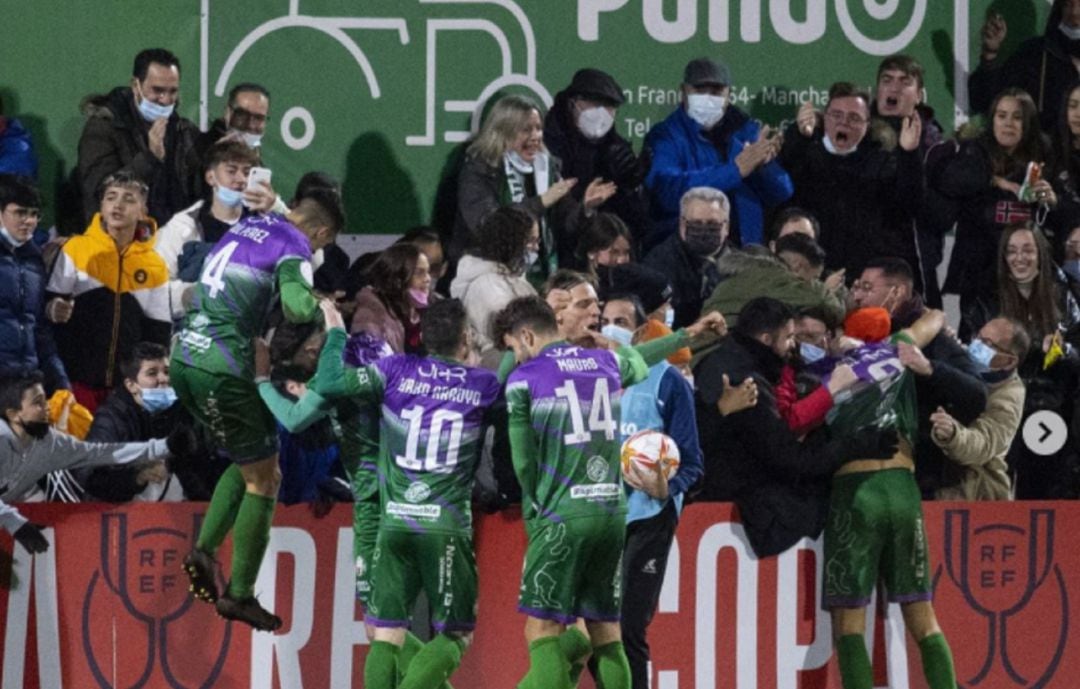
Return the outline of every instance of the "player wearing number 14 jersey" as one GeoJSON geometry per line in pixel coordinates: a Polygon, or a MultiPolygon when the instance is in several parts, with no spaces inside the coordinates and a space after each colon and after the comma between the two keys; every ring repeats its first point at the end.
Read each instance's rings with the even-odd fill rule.
{"type": "Polygon", "coordinates": [[[253,596],[254,584],[268,541],[280,478],[274,420],[260,398],[254,378],[253,339],[264,334],[267,318],[278,294],[287,320],[298,322],[314,321],[320,310],[311,289],[311,253],[332,242],[344,221],[338,197],[306,198],[286,215],[253,215],[241,220],[211,249],[194,290],[193,306],[173,347],[170,378],[180,400],[234,462],[218,481],[195,547],[183,563],[197,598],[215,603],[220,616],[246,622],[257,629],[272,631],[281,626],[281,619],[263,609],[253,596]],[[218,592],[214,555],[230,529],[234,534],[231,580],[225,593],[218,592]]]}
{"type": "Polygon", "coordinates": [[[583,617],[589,632],[601,685],[608,689],[629,689],[630,673],[620,634],[621,562],[625,532],[626,500],[620,477],[619,399],[622,388],[645,380],[649,370],[640,355],[628,347],[616,351],[579,347],[562,340],[552,309],[536,296],[513,300],[497,318],[506,346],[512,348],[519,364],[506,381],[513,463],[522,488],[524,514],[528,539],[518,609],[527,614],[526,637],[529,643],[530,669],[518,689],[569,688],[572,654],[565,649],[564,627],[583,617]]]}
{"type": "Polygon", "coordinates": [[[341,353],[346,339],[343,323],[330,329],[320,360],[314,391],[327,398],[353,395],[381,405],[379,440],[380,501],[382,506],[365,621],[375,627],[375,637],[365,662],[364,685],[370,689],[418,689],[439,687],[457,667],[476,620],[477,575],[472,538],[471,493],[489,408],[500,398],[500,385],[494,373],[462,364],[472,347],[467,315],[460,300],[446,300],[432,305],[422,315],[421,330],[429,356],[393,355],[361,368],[343,368],[341,353]],[[430,602],[432,624],[439,633],[414,656],[405,669],[399,661],[413,604],[422,589],[430,602]]]}

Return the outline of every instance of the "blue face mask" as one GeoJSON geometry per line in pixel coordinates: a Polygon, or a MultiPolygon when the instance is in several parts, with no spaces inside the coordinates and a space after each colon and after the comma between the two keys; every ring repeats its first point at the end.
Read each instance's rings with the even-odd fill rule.
{"type": "Polygon", "coordinates": [[[162,118],[169,118],[174,110],[174,105],[161,105],[143,97],[138,104],[140,113],[146,122],[152,122],[162,118]]]}
{"type": "Polygon", "coordinates": [[[804,363],[811,364],[824,359],[827,355],[827,351],[810,343],[802,342],[800,345],[800,357],[804,363]]]}
{"type": "Polygon", "coordinates": [[[243,201],[243,192],[221,186],[215,187],[215,197],[223,204],[231,208],[235,208],[241,205],[243,201]]]}
{"type": "Polygon", "coordinates": [[[603,336],[624,346],[630,346],[632,341],[633,332],[625,328],[612,324],[610,324],[602,327],[601,333],[603,336]]]}
{"type": "Polygon", "coordinates": [[[980,339],[976,338],[968,346],[968,355],[980,370],[979,372],[988,371],[990,367],[990,363],[993,359],[996,353],[992,348],[980,339]]]}
{"type": "Polygon", "coordinates": [[[141,389],[141,395],[144,408],[150,413],[154,413],[170,408],[177,400],[177,396],[175,390],[172,387],[141,389]]]}

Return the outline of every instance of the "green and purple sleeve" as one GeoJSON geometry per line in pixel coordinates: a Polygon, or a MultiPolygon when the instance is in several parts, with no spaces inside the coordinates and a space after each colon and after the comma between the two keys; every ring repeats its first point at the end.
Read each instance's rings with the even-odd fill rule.
{"type": "Polygon", "coordinates": [[[313,292],[310,284],[303,274],[302,267],[305,262],[299,259],[282,261],[277,270],[277,279],[283,311],[287,320],[294,323],[304,323],[316,320],[320,313],[319,304],[313,292]]]}
{"type": "Polygon", "coordinates": [[[533,510],[538,468],[539,445],[531,421],[531,400],[527,385],[520,383],[507,386],[506,395],[509,421],[508,432],[511,448],[511,456],[515,472],[522,489],[522,508],[524,517],[529,518],[533,510]]]}
{"type": "Polygon", "coordinates": [[[360,367],[347,366],[343,360],[343,352],[348,336],[342,328],[332,328],[328,331],[325,344],[320,354],[316,376],[311,387],[316,393],[327,399],[346,397],[359,397],[376,404],[381,402],[383,390],[382,377],[375,368],[370,366],[360,367]]]}

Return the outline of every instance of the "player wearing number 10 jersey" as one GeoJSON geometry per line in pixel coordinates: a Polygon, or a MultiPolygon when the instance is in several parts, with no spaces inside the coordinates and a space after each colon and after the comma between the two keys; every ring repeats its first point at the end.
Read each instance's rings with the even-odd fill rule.
{"type": "Polygon", "coordinates": [[[628,689],[631,675],[620,635],[621,561],[625,532],[626,501],[620,475],[619,401],[622,388],[645,380],[649,372],[646,363],[634,349],[620,348],[617,352],[575,346],[561,339],[554,313],[542,299],[531,297],[513,300],[497,318],[506,346],[512,348],[520,366],[507,377],[507,395],[513,463],[521,485],[528,540],[518,609],[527,614],[526,637],[529,643],[530,669],[519,689],[562,688],[571,686],[570,673],[574,655],[564,649],[564,626],[584,617],[598,665],[599,684],[608,689],[628,689]]]}
{"type": "Polygon", "coordinates": [[[261,401],[254,378],[253,339],[262,336],[275,296],[279,294],[286,319],[297,323],[314,320],[320,310],[311,289],[311,253],[332,242],[344,221],[338,197],[329,195],[306,199],[286,215],[254,215],[241,220],[211,249],[194,292],[193,306],[173,347],[170,378],[180,400],[192,415],[209,430],[216,443],[226,451],[233,463],[218,481],[194,550],[183,561],[197,599],[215,602],[220,616],[241,620],[262,631],[280,628],[281,619],[263,609],[253,596],[254,583],[267,545],[280,480],[274,419],[261,401]],[[225,594],[218,593],[214,555],[230,529],[234,534],[231,580],[225,594]]]}
{"type": "Polygon", "coordinates": [[[429,307],[422,316],[421,329],[429,356],[393,355],[361,368],[343,368],[341,355],[345,340],[344,324],[330,329],[320,360],[315,392],[328,398],[352,395],[381,405],[379,466],[381,510],[366,619],[375,629],[375,637],[365,662],[364,686],[373,689],[433,689],[441,685],[459,664],[470,633],[475,626],[477,578],[472,536],[471,493],[489,409],[500,399],[500,384],[494,372],[462,365],[472,348],[466,311],[459,300],[446,300],[429,307]],[[432,625],[440,633],[412,658],[407,668],[400,667],[399,657],[413,605],[421,589],[430,601],[432,625]]]}

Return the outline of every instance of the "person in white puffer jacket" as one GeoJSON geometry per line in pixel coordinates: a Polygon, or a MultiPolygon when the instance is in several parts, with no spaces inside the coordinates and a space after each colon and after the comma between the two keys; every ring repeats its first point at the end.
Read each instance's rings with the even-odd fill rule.
{"type": "Polygon", "coordinates": [[[471,325],[478,335],[476,340],[485,363],[490,363],[488,353],[494,351],[495,344],[491,338],[489,319],[515,298],[536,295],[535,288],[525,279],[525,273],[538,254],[540,232],[538,222],[527,212],[513,207],[501,207],[492,212],[481,224],[477,232],[477,246],[469,250],[458,263],[457,273],[450,287],[450,295],[463,301],[471,325]]]}

